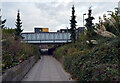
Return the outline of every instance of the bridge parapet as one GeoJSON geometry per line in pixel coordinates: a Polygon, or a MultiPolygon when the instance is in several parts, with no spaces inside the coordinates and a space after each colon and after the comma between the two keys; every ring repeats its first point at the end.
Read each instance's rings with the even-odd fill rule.
{"type": "Polygon", "coordinates": [[[44,43],[42,44],[51,43],[64,43],[71,42],[70,37],[71,34],[66,32],[67,33],[53,32],[50,32],[46,33],[22,33],[22,37],[25,39],[22,39],[26,41],[26,43],[44,43]]]}

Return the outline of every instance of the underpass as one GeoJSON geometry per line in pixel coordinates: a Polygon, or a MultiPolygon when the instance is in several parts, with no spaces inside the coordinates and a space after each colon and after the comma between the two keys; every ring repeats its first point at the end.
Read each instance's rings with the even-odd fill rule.
{"type": "Polygon", "coordinates": [[[70,43],[71,42],[70,37],[70,33],[66,32],[65,33],[55,32],[50,32],[48,33],[22,33],[22,36],[25,43],[33,44],[38,46],[40,50],[41,54],[41,58],[30,70],[25,76],[22,81],[69,81],[70,77],[70,74],[66,73],[60,62],[58,61],[52,56],[55,49],[61,45],[68,43],[70,43]],[[51,45],[51,44],[55,46],[49,48],[48,44],[49,45],[51,45]]]}

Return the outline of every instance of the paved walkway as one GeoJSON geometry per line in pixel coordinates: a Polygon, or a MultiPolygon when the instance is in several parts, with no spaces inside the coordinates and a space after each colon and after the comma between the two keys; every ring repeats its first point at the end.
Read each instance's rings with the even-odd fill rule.
{"type": "Polygon", "coordinates": [[[41,60],[38,61],[28,73],[23,79],[22,81],[69,81],[70,75],[65,72],[61,65],[56,59],[51,56],[43,56],[42,55],[41,60]]]}

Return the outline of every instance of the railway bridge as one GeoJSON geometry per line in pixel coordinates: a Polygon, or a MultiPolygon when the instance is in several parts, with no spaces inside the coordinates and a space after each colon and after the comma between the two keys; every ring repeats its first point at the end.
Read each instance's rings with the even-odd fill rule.
{"type": "Polygon", "coordinates": [[[23,40],[27,43],[36,44],[60,44],[67,43],[71,42],[70,35],[72,35],[68,32],[47,32],[45,33],[22,33],[23,40]]]}

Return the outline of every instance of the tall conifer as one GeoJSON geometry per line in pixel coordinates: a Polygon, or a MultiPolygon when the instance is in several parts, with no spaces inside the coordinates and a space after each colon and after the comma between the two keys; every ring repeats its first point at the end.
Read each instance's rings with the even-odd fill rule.
{"type": "Polygon", "coordinates": [[[70,22],[70,26],[71,26],[70,30],[72,42],[74,42],[75,44],[76,38],[76,25],[77,21],[75,20],[76,18],[75,13],[75,9],[73,4],[72,10],[72,14],[70,22]]]}
{"type": "Polygon", "coordinates": [[[24,31],[20,28],[22,27],[22,23],[20,18],[20,14],[19,10],[18,10],[16,22],[16,30],[15,28],[16,32],[15,35],[17,36],[21,36],[21,32],[24,31]]]}

